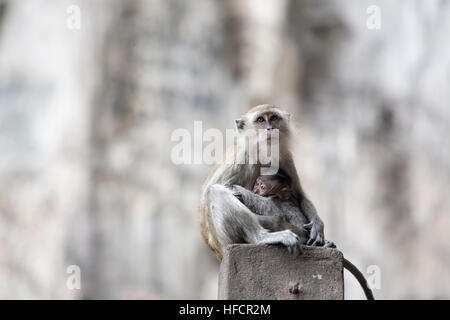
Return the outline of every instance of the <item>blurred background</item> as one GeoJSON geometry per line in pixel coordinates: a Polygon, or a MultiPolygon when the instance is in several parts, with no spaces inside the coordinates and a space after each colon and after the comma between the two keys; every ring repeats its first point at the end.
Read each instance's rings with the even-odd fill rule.
{"type": "MultiPolygon", "coordinates": [[[[93,299],[97,298],[216,299],[218,262],[200,238],[197,215],[200,187],[212,167],[207,165],[176,165],[170,160],[172,131],[181,127],[193,132],[194,120],[202,121],[203,128],[233,129],[234,119],[256,104],[274,103],[290,111],[298,124],[294,140],[296,164],[305,189],[325,223],[325,233],[364,273],[371,264],[381,268],[381,284],[375,298],[450,299],[450,41],[450,1],[302,0],[71,0],[0,0],[0,299],[93,299]],[[71,290],[66,286],[68,265],[78,265],[81,270],[81,290],[71,290]]],[[[350,300],[365,297],[354,279],[346,272],[345,293],[350,300]]]]}

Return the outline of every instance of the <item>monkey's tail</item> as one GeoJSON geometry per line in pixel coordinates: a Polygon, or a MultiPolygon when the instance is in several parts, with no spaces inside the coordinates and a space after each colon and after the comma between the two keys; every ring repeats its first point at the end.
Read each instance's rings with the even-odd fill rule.
{"type": "Polygon", "coordinates": [[[368,286],[367,282],[364,276],[355,265],[354,266],[351,262],[344,258],[343,261],[343,265],[349,272],[353,274],[353,275],[358,281],[364,291],[367,300],[375,300],[372,291],[368,286]]]}

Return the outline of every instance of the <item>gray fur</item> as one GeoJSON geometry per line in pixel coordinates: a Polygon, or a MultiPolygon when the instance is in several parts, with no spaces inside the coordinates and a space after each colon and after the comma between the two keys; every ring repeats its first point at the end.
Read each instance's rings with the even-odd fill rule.
{"type": "Polygon", "coordinates": [[[233,194],[239,194],[241,197],[244,205],[254,213],[257,215],[259,223],[265,228],[273,231],[277,231],[289,229],[298,235],[301,244],[306,244],[308,234],[304,228],[304,224],[308,222],[303,214],[292,200],[288,200],[272,199],[258,195],[249,190],[235,184],[232,188],[233,194]]]}
{"type": "MultiPolygon", "coordinates": [[[[214,170],[203,185],[199,209],[202,235],[206,242],[220,260],[225,246],[234,243],[280,243],[286,246],[290,252],[299,253],[301,243],[304,243],[307,233],[299,221],[294,219],[304,216],[305,222],[308,221],[311,228],[311,233],[307,243],[312,242],[316,245],[323,245],[323,224],[312,204],[303,193],[289,146],[290,131],[288,118],[283,110],[266,105],[262,105],[251,110],[241,118],[245,124],[244,129],[238,130],[239,134],[237,144],[230,147],[224,160],[214,170]],[[244,146],[247,137],[246,132],[254,127],[253,120],[260,114],[268,111],[276,113],[282,118],[271,128],[279,130],[280,135],[279,148],[279,157],[276,162],[277,167],[282,168],[292,180],[292,198],[297,210],[292,219],[298,226],[293,225],[276,215],[261,217],[241,203],[233,194],[231,188],[236,184],[248,190],[252,189],[257,178],[261,173],[261,168],[258,164],[233,162],[233,159],[247,159],[248,154],[245,148],[236,148],[236,146],[244,146]],[[303,215],[297,214],[299,209],[303,215]]],[[[279,212],[290,208],[282,208],[288,204],[280,204],[279,212]]],[[[257,143],[253,138],[250,143],[257,143]]],[[[269,201],[264,203],[270,206],[269,201]]]]}
{"type": "Polygon", "coordinates": [[[220,184],[215,184],[209,187],[208,197],[207,201],[211,204],[212,219],[220,241],[223,245],[237,243],[246,243],[281,244],[288,247],[289,251],[296,254],[300,253],[299,242],[299,238],[297,234],[290,230],[285,229],[273,231],[266,229],[259,223],[257,216],[244,205],[235,197],[230,189],[220,184]]]}

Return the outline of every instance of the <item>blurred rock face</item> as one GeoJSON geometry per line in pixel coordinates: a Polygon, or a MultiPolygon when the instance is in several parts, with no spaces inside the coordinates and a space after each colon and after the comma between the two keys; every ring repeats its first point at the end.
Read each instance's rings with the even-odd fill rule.
{"type": "MultiPolygon", "coordinates": [[[[327,238],[336,242],[346,257],[365,270],[373,264],[381,270],[381,289],[374,292],[377,298],[449,298],[450,288],[448,231],[450,227],[450,157],[449,152],[450,102],[450,44],[446,41],[450,26],[450,5],[440,1],[380,1],[380,30],[367,28],[368,1],[225,1],[200,0],[194,1],[22,1],[0,1],[0,284],[0,298],[216,298],[218,264],[200,238],[197,222],[197,204],[200,186],[211,168],[206,165],[176,165],[171,162],[171,134],[176,127],[193,131],[194,120],[203,120],[203,128],[233,128],[233,119],[253,105],[270,101],[291,111],[298,123],[295,144],[296,162],[304,187],[325,222],[327,238]],[[81,290],[69,290],[66,286],[68,265],[81,267],[81,290]],[[80,7],[80,29],[71,29],[67,24],[69,5],[80,7]]],[[[346,273],[346,298],[363,298],[363,293],[346,273]]]]}

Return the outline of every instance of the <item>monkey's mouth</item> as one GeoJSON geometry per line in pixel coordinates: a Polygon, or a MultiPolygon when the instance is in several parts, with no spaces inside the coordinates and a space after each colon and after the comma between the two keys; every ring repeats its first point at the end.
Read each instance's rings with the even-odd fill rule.
{"type": "Polygon", "coordinates": [[[271,146],[273,144],[271,143],[276,143],[277,137],[272,135],[273,134],[269,131],[270,132],[264,132],[260,134],[259,139],[259,143],[263,143],[271,146]],[[275,139],[272,139],[273,138],[275,139]]]}

